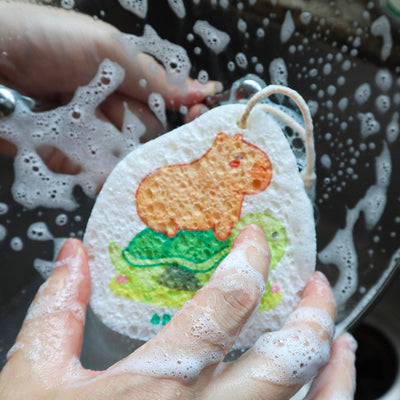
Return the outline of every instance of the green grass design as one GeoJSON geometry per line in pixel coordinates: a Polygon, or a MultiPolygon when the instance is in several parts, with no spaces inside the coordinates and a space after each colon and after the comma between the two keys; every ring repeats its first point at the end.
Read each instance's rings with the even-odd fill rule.
{"type": "MultiPolygon", "coordinates": [[[[196,292],[168,288],[157,283],[157,279],[168,266],[177,266],[195,273],[200,282],[204,286],[210,278],[215,268],[227,254],[235,238],[243,227],[250,224],[256,224],[264,230],[271,250],[271,269],[276,266],[286,251],[287,241],[285,229],[279,221],[267,215],[260,213],[245,215],[235,227],[230,238],[223,242],[208,239],[201,243],[196,243],[196,237],[190,246],[185,245],[180,249],[179,244],[184,243],[184,231],[175,243],[170,238],[166,239],[158,232],[153,235],[147,228],[136,236],[124,251],[114,242],[109,243],[109,254],[112,263],[119,273],[110,281],[110,289],[116,294],[139,302],[161,306],[166,306],[174,308],[181,308],[185,302],[193,297],[196,292]],[[127,278],[125,284],[117,283],[117,279],[121,274],[127,278]],[[153,247],[145,239],[150,237],[157,242],[153,247]],[[144,248],[142,255],[137,253],[137,248],[144,248]],[[170,252],[174,253],[174,257],[165,257],[170,252]],[[152,254],[150,258],[145,258],[146,254],[152,254]],[[205,249],[197,249],[201,244],[205,249]],[[136,254],[131,254],[133,248],[136,254]],[[180,258],[179,252],[184,255],[180,258]]],[[[267,287],[259,308],[259,313],[276,307],[282,301],[282,292],[271,293],[271,285],[268,281],[267,287]]],[[[209,235],[209,232],[203,232],[199,235],[209,235]]]]}

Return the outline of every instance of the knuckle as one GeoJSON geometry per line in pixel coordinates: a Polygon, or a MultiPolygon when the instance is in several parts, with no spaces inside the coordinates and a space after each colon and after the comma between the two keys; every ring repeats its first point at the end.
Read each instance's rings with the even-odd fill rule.
{"type": "Polygon", "coordinates": [[[259,305],[260,299],[260,293],[253,285],[243,285],[243,287],[237,287],[230,290],[219,292],[221,293],[222,301],[227,309],[231,314],[235,315],[237,319],[243,319],[247,317],[259,305]]]}

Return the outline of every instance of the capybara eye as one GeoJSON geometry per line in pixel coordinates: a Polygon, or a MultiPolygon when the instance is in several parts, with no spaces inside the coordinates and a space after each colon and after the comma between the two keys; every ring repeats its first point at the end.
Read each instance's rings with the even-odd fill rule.
{"type": "Polygon", "coordinates": [[[232,161],[229,164],[230,167],[234,168],[238,168],[240,165],[240,160],[236,159],[232,161]]]}

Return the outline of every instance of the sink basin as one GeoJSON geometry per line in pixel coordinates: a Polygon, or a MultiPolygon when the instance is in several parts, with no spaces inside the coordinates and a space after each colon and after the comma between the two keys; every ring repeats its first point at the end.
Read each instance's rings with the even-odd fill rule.
{"type": "MultiPolygon", "coordinates": [[[[207,72],[210,78],[222,81],[226,88],[247,73],[256,74],[268,83],[286,84],[301,93],[308,102],[313,113],[315,133],[317,181],[314,200],[318,243],[318,268],[326,274],[333,286],[339,308],[337,332],[354,327],[356,336],[381,343],[388,340],[394,359],[398,361],[399,343],[395,333],[400,333],[398,311],[394,304],[400,281],[397,276],[387,294],[381,294],[399,264],[400,200],[400,162],[399,117],[400,91],[400,23],[385,7],[384,2],[363,1],[283,0],[237,2],[221,1],[187,2],[185,18],[177,17],[166,2],[149,1],[149,10],[145,20],[122,8],[117,2],[99,1],[95,2],[74,1],[77,9],[108,21],[125,32],[141,35],[145,23],[151,24],[160,36],[180,45],[186,49],[192,64],[191,75],[195,77],[207,72]],[[193,26],[197,20],[206,20],[213,26],[230,34],[230,40],[225,50],[217,54],[207,47],[198,35],[193,34],[193,26]],[[375,309],[363,316],[380,293],[381,299],[375,309]],[[174,20],[174,30],[165,14],[174,20]]],[[[70,236],[81,238],[94,200],[86,197],[78,188],[75,193],[79,208],[73,211],[40,208],[26,210],[12,199],[10,189],[13,179],[12,159],[0,156],[0,186],[1,202],[7,205],[7,211],[0,214],[0,222],[7,230],[6,236],[0,238],[0,251],[3,256],[3,264],[0,270],[0,366],[4,363],[6,352],[14,339],[33,294],[42,281],[33,267],[37,259],[52,260],[58,239],[70,236]],[[51,236],[45,241],[31,240],[26,233],[31,224],[45,221],[51,236]],[[64,223],[60,223],[60,215],[64,216],[64,223]]],[[[92,348],[90,338],[85,345],[83,355],[90,367],[108,365],[138,344],[129,343],[124,350],[109,347],[104,354],[96,354],[94,348],[109,339],[112,343],[116,334],[99,325],[90,312],[87,336],[100,341],[92,348]]],[[[385,399],[399,398],[399,373],[396,366],[391,384],[386,389],[385,399]]],[[[180,116],[170,115],[178,124],[180,116]]]]}
{"type": "Polygon", "coordinates": [[[351,330],[359,344],[356,366],[358,375],[357,382],[357,394],[356,399],[369,400],[375,399],[384,400],[394,400],[400,398],[400,313],[398,307],[398,295],[400,288],[400,276],[397,272],[389,286],[378,300],[358,323],[351,330]]]}

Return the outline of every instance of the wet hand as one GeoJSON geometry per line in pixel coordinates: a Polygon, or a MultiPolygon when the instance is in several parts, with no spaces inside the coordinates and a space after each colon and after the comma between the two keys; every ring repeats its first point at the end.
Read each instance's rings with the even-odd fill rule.
{"type": "Polygon", "coordinates": [[[332,344],[332,354],[329,359],[336,310],[333,296],[328,282],[322,274],[316,273],[307,285],[297,308],[289,317],[280,331],[265,334],[240,358],[231,362],[222,362],[236,340],[242,328],[257,308],[266,284],[270,259],[269,248],[262,231],[254,226],[248,226],[237,237],[230,253],[219,266],[211,279],[171,320],[160,333],[130,355],[105,371],[90,371],[83,368],[79,361],[84,326],[85,312],[90,290],[90,280],[87,257],[80,241],[69,239],[61,250],[52,275],[42,286],[30,308],[15,345],[9,355],[9,360],[0,375],[0,396],[2,400],[35,399],[148,399],[264,399],[289,399],[304,384],[318,373],[307,399],[324,400],[340,398],[352,398],[354,390],[354,340],[347,334],[332,344]]]}
{"type": "MultiPolygon", "coordinates": [[[[147,106],[150,93],[158,93],[162,95],[168,110],[180,110],[182,105],[187,110],[186,121],[193,119],[204,110],[203,99],[222,89],[221,84],[212,80],[204,85],[188,77],[183,85],[178,86],[168,83],[164,68],[150,56],[140,52],[135,56],[130,55],[121,43],[121,32],[111,25],[76,12],[51,7],[15,2],[0,2],[0,83],[34,99],[56,104],[68,103],[78,86],[86,85],[96,74],[100,62],[107,58],[118,63],[125,71],[125,78],[120,87],[99,107],[98,117],[111,122],[118,128],[122,127],[125,102],[147,127],[146,137],[150,138],[162,133],[165,129],[147,106]]],[[[15,149],[1,141],[0,151],[13,156],[15,149]]]]}

